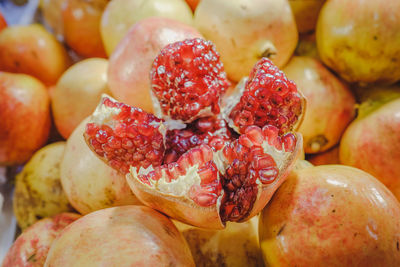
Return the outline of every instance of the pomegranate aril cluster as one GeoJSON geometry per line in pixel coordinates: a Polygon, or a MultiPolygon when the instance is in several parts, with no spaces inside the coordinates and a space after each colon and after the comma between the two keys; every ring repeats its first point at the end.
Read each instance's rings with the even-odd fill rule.
{"type": "Polygon", "coordinates": [[[292,130],[302,112],[303,100],[295,84],[267,58],[263,58],[254,66],[246,83],[244,91],[239,103],[231,110],[229,117],[242,134],[248,126],[255,125],[262,127],[266,125],[273,125],[279,128],[279,133],[282,134],[292,130]]]}
{"type": "Polygon", "coordinates": [[[157,166],[161,165],[164,155],[164,142],[163,137],[159,130],[161,120],[151,114],[149,114],[138,108],[131,107],[125,104],[112,101],[108,98],[104,98],[102,104],[108,108],[113,108],[118,110],[117,114],[112,115],[112,123],[99,125],[95,123],[87,123],[85,134],[89,144],[98,155],[103,158],[114,168],[124,173],[129,173],[129,166],[141,167],[146,168],[150,166],[157,166]]]}
{"type": "Polygon", "coordinates": [[[223,64],[220,62],[219,55],[212,43],[203,39],[197,38],[174,43],[163,48],[153,63],[150,75],[152,91],[158,100],[163,116],[176,120],[180,120],[184,122],[190,122],[197,118],[220,113],[220,95],[226,91],[230,84],[224,71],[223,64]]]}

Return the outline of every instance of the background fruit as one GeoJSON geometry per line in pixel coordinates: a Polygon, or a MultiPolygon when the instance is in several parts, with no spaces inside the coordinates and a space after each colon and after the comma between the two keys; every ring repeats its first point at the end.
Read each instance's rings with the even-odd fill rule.
{"type": "Polygon", "coordinates": [[[134,204],[138,204],[139,202],[131,191],[126,181],[124,176],[115,170],[108,166],[95,155],[88,147],[83,137],[84,130],[88,120],[84,120],[73,132],[67,141],[64,157],[61,163],[61,181],[65,192],[72,206],[82,214],[86,214],[96,210],[103,209],[108,207],[134,204]]]}
{"type": "Polygon", "coordinates": [[[400,256],[397,246],[400,242],[400,205],[391,192],[372,176],[358,169],[340,165],[326,165],[307,168],[295,171],[276,193],[272,200],[263,212],[260,219],[260,242],[265,263],[270,266],[395,266],[400,265],[400,256]]]}
{"type": "Polygon", "coordinates": [[[7,23],[3,16],[1,12],[0,13],[0,31],[6,27],[7,27],[7,23]]]}
{"type": "Polygon", "coordinates": [[[80,55],[86,57],[106,57],[106,54],[103,45],[100,33],[100,22],[103,11],[109,0],[65,0],[62,6],[62,13],[64,34],[65,42],[76,52],[80,55]]]}
{"type": "Polygon", "coordinates": [[[400,1],[392,1],[385,3],[379,0],[373,0],[366,2],[359,0],[349,2],[345,0],[335,0],[331,1],[327,1],[320,13],[316,30],[317,45],[319,54],[324,63],[338,73],[341,77],[350,82],[356,82],[361,84],[372,83],[393,83],[400,79],[400,52],[398,48],[400,44],[400,31],[398,31],[400,24],[400,1]]]}
{"type": "Polygon", "coordinates": [[[150,83],[149,74],[153,61],[160,50],[165,46],[172,43],[186,39],[201,38],[200,33],[194,28],[177,21],[165,18],[152,17],[141,20],[132,27],[118,45],[110,57],[108,73],[108,83],[114,96],[120,101],[133,106],[141,108],[148,112],[153,112],[153,104],[150,97],[150,83]]]}
{"type": "Polygon", "coordinates": [[[62,213],[53,217],[43,219],[37,222],[20,235],[9,250],[2,264],[3,267],[26,266],[39,267],[43,265],[47,257],[48,252],[54,240],[65,227],[80,217],[80,215],[72,213],[62,213]]]}
{"type": "Polygon", "coordinates": [[[167,217],[146,207],[132,206],[125,206],[100,210],[87,215],[66,228],[53,244],[44,266],[69,266],[73,265],[80,266],[148,266],[195,266],[189,249],[183,237],[167,217]]]}
{"type": "Polygon", "coordinates": [[[23,230],[42,218],[49,217],[64,212],[71,211],[72,209],[62,188],[60,178],[60,165],[64,152],[65,146],[65,142],[53,143],[44,147],[35,153],[30,160],[24,167],[22,171],[16,177],[13,203],[14,211],[18,224],[23,230]]]}
{"type": "Polygon", "coordinates": [[[324,152],[316,154],[310,155],[310,157],[308,157],[308,161],[312,163],[312,164],[316,166],[320,165],[335,164],[340,164],[339,155],[339,146],[336,146],[324,152]]]}
{"type": "Polygon", "coordinates": [[[0,32],[0,70],[4,71],[29,74],[39,79],[46,85],[50,85],[54,84],[68,66],[70,61],[64,48],[50,33],[46,31],[44,27],[38,24],[33,24],[26,26],[10,26],[0,32]]]}
{"type": "Polygon", "coordinates": [[[289,0],[290,5],[296,21],[297,27],[299,33],[305,33],[313,31],[315,28],[320,10],[325,1],[326,0],[289,0]]]}
{"type": "Polygon", "coordinates": [[[189,25],[192,25],[193,16],[191,10],[184,0],[112,0],[107,6],[102,16],[101,25],[101,33],[103,41],[107,54],[110,55],[118,44],[121,41],[128,31],[134,24],[142,19],[150,17],[163,17],[173,19],[189,25]]]}
{"type": "Polygon", "coordinates": [[[225,0],[201,0],[197,8],[195,14],[195,25],[204,36],[207,39],[211,40],[216,46],[229,78],[237,82],[243,77],[248,75],[254,64],[262,57],[270,57],[276,66],[282,67],[286,64],[295,49],[298,39],[298,35],[293,15],[287,0],[255,0],[251,1],[241,0],[223,1],[225,0]]]}
{"type": "Polygon", "coordinates": [[[44,24],[50,28],[52,30],[59,40],[63,40],[63,19],[61,7],[65,0],[41,0],[41,8],[43,16],[44,24]]]}
{"type": "Polygon", "coordinates": [[[50,124],[49,101],[48,95],[46,89],[42,83],[29,75],[0,72],[0,161],[0,165],[11,165],[23,163],[29,159],[33,153],[43,145],[47,139],[49,132],[50,124]]]}
{"type": "Polygon", "coordinates": [[[359,168],[375,176],[391,190],[398,199],[400,199],[400,167],[398,163],[400,159],[400,91],[398,87],[388,89],[387,94],[383,92],[384,88],[380,88],[376,95],[363,102],[360,106],[357,119],[349,125],[344,134],[340,146],[340,159],[341,163],[359,168]],[[394,88],[395,92],[391,92],[394,88]]]}
{"type": "Polygon", "coordinates": [[[52,97],[51,102],[54,119],[57,129],[64,138],[68,138],[74,129],[78,126],[80,122],[92,113],[100,100],[102,93],[110,93],[107,84],[107,70],[108,64],[107,60],[98,58],[91,58],[79,62],[70,67],[67,71],[65,71],[58,81],[52,93],[52,97]]]}
{"type": "Polygon", "coordinates": [[[305,153],[316,153],[324,151],[332,147],[339,142],[342,134],[355,115],[355,101],[354,97],[346,84],[337,78],[316,59],[308,57],[293,57],[283,71],[287,74],[288,78],[294,81],[307,100],[306,110],[302,124],[300,126],[299,131],[303,136],[305,153]]]}

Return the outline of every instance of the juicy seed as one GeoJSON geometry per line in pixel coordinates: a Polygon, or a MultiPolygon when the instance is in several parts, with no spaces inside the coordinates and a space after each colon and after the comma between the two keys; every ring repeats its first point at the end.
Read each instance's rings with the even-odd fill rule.
{"type": "Polygon", "coordinates": [[[176,120],[181,120],[185,122],[190,122],[197,118],[219,113],[220,109],[219,105],[220,99],[220,95],[226,91],[230,84],[224,71],[223,65],[219,59],[219,55],[212,43],[203,39],[196,38],[170,44],[162,49],[154,61],[152,67],[150,74],[151,84],[152,90],[159,102],[161,110],[163,115],[176,120]],[[209,109],[208,115],[203,115],[202,111],[209,109]]]}
{"type": "Polygon", "coordinates": [[[297,89],[296,85],[290,80],[267,58],[262,58],[254,67],[251,72],[248,80],[245,85],[245,89],[238,104],[230,112],[229,117],[232,121],[239,129],[240,133],[244,133],[247,127],[254,125],[261,127],[268,125],[275,125],[279,130],[279,134],[283,134],[293,129],[293,128],[301,114],[303,107],[303,100],[297,89]]]}
{"type": "Polygon", "coordinates": [[[160,119],[137,108],[131,107],[125,104],[117,102],[105,97],[100,104],[106,108],[98,108],[107,112],[107,108],[114,108],[118,109],[117,114],[111,112],[102,114],[103,117],[107,117],[107,124],[96,123],[96,117],[93,117],[93,122],[87,124],[85,133],[85,137],[88,141],[89,147],[107,162],[110,166],[124,174],[128,173],[131,166],[140,168],[141,167],[147,168],[151,165],[154,167],[161,165],[164,155],[163,136],[159,129],[162,123],[160,119]]]}

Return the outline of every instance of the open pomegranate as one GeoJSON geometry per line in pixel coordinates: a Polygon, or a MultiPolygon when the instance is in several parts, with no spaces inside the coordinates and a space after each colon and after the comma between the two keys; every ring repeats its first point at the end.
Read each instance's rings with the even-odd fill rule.
{"type": "MultiPolygon", "coordinates": [[[[145,204],[183,222],[205,228],[222,229],[227,221],[242,222],[256,215],[268,202],[276,190],[285,179],[300,153],[302,145],[302,135],[291,132],[303,109],[303,99],[293,82],[289,81],[270,61],[261,60],[252,72],[249,81],[256,80],[262,88],[263,93],[272,104],[267,108],[259,110],[257,119],[272,113],[276,117],[239,126],[240,135],[234,132],[220,114],[220,99],[228,83],[217,53],[210,42],[199,39],[195,39],[171,44],[162,50],[154,62],[151,72],[152,88],[156,105],[160,105],[160,114],[164,120],[137,108],[122,104],[105,95],[94,113],[84,135],[89,147],[108,164],[126,175],[128,183],[135,195],[145,204]],[[262,68],[268,63],[270,67],[268,75],[262,75],[262,68]],[[284,99],[276,106],[272,99],[280,97],[284,99]],[[211,60],[214,67],[205,69],[211,60]],[[180,127],[176,127],[175,121],[180,121],[180,127]],[[185,110],[188,103],[190,110],[185,110]]],[[[243,95],[254,91],[251,86],[246,86],[242,91],[243,95]]],[[[233,109],[244,106],[243,96],[233,109]]]]}

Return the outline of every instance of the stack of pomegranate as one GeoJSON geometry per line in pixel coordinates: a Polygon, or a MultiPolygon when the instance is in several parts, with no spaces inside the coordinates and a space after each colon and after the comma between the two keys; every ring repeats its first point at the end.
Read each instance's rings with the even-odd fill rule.
{"type": "Polygon", "coordinates": [[[358,266],[400,266],[400,165],[400,89],[395,83],[400,80],[400,0],[389,1],[299,0],[200,0],[44,0],[39,4],[42,24],[8,25],[0,12],[0,166],[6,166],[9,179],[15,179],[14,210],[21,232],[2,261],[2,266],[358,266]]]}

